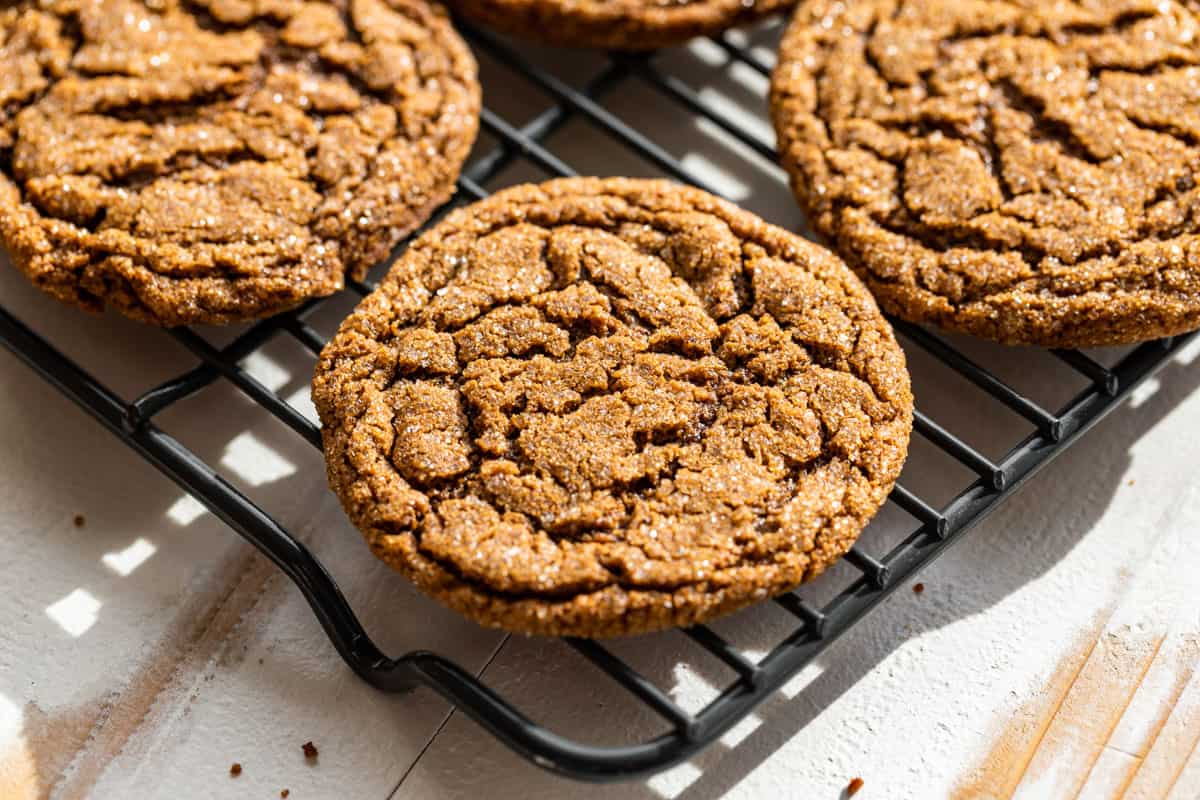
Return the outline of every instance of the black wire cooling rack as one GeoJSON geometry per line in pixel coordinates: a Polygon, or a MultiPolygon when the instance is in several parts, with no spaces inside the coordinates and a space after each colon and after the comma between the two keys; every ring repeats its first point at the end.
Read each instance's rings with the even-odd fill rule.
{"type": "MultiPolygon", "coordinates": [[[[465,669],[436,653],[417,651],[390,658],[373,643],[325,567],[265,511],[154,421],[163,410],[219,381],[229,381],[315,447],[321,447],[319,430],[306,416],[246,371],[239,363],[278,337],[292,337],[315,357],[326,341],[306,319],[324,300],[255,324],[227,345],[215,347],[193,329],[175,329],[168,332],[200,361],[197,367],[130,399],[120,397],[62,354],[0,304],[0,340],[11,351],[270,558],[301,590],[339,654],[361,678],[384,692],[401,692],[423,685],[437,691],[522,756],[547,769],[579,779],[610,781],[654,772],[691,757],[751,712],[906,580],[929,563],[1116,405],[1141,381],[1169,359],[1191,336],[1143,344],[1109,368],[1078,351],[1053,351],[1063,377],[1083,381],[1086,388],[1054,413],[1033,401],[937,335],[915,326],[896,322],[909,350],[920,349],[1033,426],[1034,433],[1014,443],[1003,457],[993,461],[918,409],[915,417],[916,435],[966,468],[969,477],[948,503],[934,503],[898,484],[889,499],[912,520],[913,530],[886,554],[872,555],[859,544],[846,557],[852,574],[831,601],[817,605],[792,592],[773,599],[794,621],[763,658],[754,659],[706,625],[684,630],[693,645],[721,661],[736,677],[699,713],[687,713],[665,691],[602,644],[569,638],[566,643],[666,721],[669,732],[643,741],[615,746],[582,745],[539,725],[465,669]]],[[[604,105],[607,97],[637,81],[684,114],[710,122],[759,156],[774,159],[774,150],[742,121],[708,101],[682,79],[662,67],[660,55],[611,55],[579,90],[560,75],[537,66],[503,40],[465,25],[461,28],[480,53],[500,62],[551,101],[527,123],[515,123],[485,107],[482,128],[497,143],[471,160],[448,207],[488,195],[483,187],[508,166],[521,161],[552,177],[574,172],[545,142],[568,121],[580,121],[670,177],[713,190],[654,139],[654,132],[633,129],[604,105]]],[[[765,76],[770,68],[751,48],[728,36],[713,40],[726,59],[765,76]]],[[[373,285],[355,282],[349,290],[366,295],[373,285]]]]}

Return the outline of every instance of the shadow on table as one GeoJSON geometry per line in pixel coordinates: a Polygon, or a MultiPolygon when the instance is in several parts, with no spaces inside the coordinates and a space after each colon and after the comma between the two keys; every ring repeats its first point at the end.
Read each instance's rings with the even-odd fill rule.
{"type": "MultiPolygon", "coordinates": [[[[968,541],[945,556],[943,567],[983,574],[970,591],[939,599],[935,584],[921,598],[894,596],[802,673],[798,680],[759,707],[748,724],[735,726],[732,745],[727,736],[679,768],[647,780],[608,788],[576,785],[540,771],[508,753],[488,734],[458,713],[395,796],[472,797],[499,787],[518,787],[525,798],[620,796],[629,798],[711,800],[724,796],[906,641],[988,610],[1059,563],[1103,516],[1130,463],[1130,448],[1200,385],[1197,370],[1176,361],[1161,370],[1161,389],[1118,409],[996,512],[968,541]],[[1057,512],[1031,525],[1030,503],[1057,512]]],[[[484,675],[486,683],[539,723],[560,734],[589,744],[616,745],[648,740],[664,731],[663,721],[559,642],[513,637],[484,675]]],[[[794,206],[776,167],[732,158],[727,140],[642,87],[632,87],[609,105],[637,128],[651,131],[678,158],[743,196],[736,198],[770,219],[796,227],[794,206]]],[[[919,409],[996,461],[1035,427],[917,348],[906,345],[919,409]]],[[[677,632],[610,642],[608,647],[673,696],[687,711],[699,711],[732,681],[733,674],[677,632]]],[[[1004,347],[959,336],[950,341],[1046,409],[1057,410],[1086,387],[1088,382],[1042,349],[1004,347]]],[[[728,66],[704,47],[665,54],[675,72],[701,76],[689,82],[705,95],[729,98],[734,116],[748,113],[761,98],[761,77],[729,74],[728,66]]],[[[975,475],[915,433],[902,484],[938,506],[973,482],[975,475]]],[[[647,167],[580,121],[552,141],[559,156],[590,171],[637,173],[647,167]]],[[[712,625],[750,656],[762,656],[795,628],[797,621],[770,603],[712,625]]],[[[880,556],[913,530],[913,520],[890,504],[861,538],[864,550],[880,556]]],[[[821,602],[846,586],[858,573],[841,564],[800,593],[821,602]]],[[[1120,353],[1106,351],[1096,357],[1112,362],[1120,353]]],[[[536,178],[533,170],[521,170],[518,178],[536,178]]]]}
{"type": "MultiPolygon", "coordinates": [[[[965,569],[988,571],[972,592],[939,603],[933,586],[918,614],[897,597],[859,625],[806,672],[807,684],[770,697],[755,713],[756,726],[731,747],[719,742],[692,760],[685,785],[672,786],[670,774],[610,790],[631,797],[714,800],[731,789],[905,641],[988,609],[1059,561],[1100,518],[1127,468],[1131,446],[1200,384],[1196,370],[1172,363],[1161,374],[1162,388],[1133,409],[1126,404],[995,514],[985,528],[948,556],[965,569]],[[1061,509],[1061,519],[1037,532],[1027,526],[1026,498],[1035,493],[1040,507],[1061,509]]],[[[62,510],[62,527],[24,556],[32,569],[49,561],[58,567],[34,588],[31,603],[49,607],[83,586],[100,601],[142,592],[149,603],[177,599],[203,564],[222,574],[213,603],[258,560],[215,520],[163,479],[130,485],[130,476],[151,475],[132,452],[112,458],[120,444],[81,435],[94,424],[81,414],[53,422],[87,445],[83,450],[56,452],[42,466],[58,480],[29,488],[41,505],[62,503],[64,481],[78,489],[72,497],[94,504],[96,518],[82,531],[69,531],[70,510],[62,510]],[[148,560],[121,576],[106,565],[105,556],[127,552],[141,532],[161,529],[164,515],[188,535],[158,537],[148,560]]],[[[288,525],[322,545],[348,593],[370,629],[392,653],[427,647],[452,655],[467,667],[482,665],[499,637],[473,626],[417,594],[408,584],[377,564],[356,541],[342,547],[339,537],[354,535],[344,523],[332,531],[312,531],[308,524],[329,505],[319,452],[223,381],[163,415],[161,424],[288,525]]],[[[662,730],[660,720],[557,641],[514,637],[486,674],[486,682],[557,733],[611,745],[641,740],[662,730]]],[[[197,363],[163,333],[112,316],[84,317],[41,296],[5,265],[0,271],[0,295],[58,343],[70,342],[72,355],[122,392],[136,393],[197,363]]],[[[702,143],[676,155],[740,193],[748,206],[783,224],[798,224],[795,209],[777,168],[733,159],[724,136],[652,99],[643,87],[613,101],[639,128],[656,130],[662,142],[693,141],[699,127],[702,143]]],[[[568,785],[507,754],[490,735],[458,716],[424,760],[451,759],[413,775],[456,797],[477,793],[511,773],[529,797],[598,794],[606,790],[568,785]]],[[[908,349],[919,408],[991,458],[998,458],[1033,427],[913,348],[908,349]]],[[[615,642],[611,648],[660,685],[671,688],[689,710],[699,710],[732,676],[676,632],[615,642]]],[[[1048,408],[1056,408],[1085,384],[1043,351],[1008,349],[958,338],[954,341],[1048,408]]],[[[902,482],[934,503],[944,503],[973,479],[969,471],[916,436],[902,482]]],[[[313,359],[287,341],[271,345],[251,367],[265,383],[303,408],[313,359]]],[[[797,622],[771,603],[713,626],[753,656],[771,649],[797,622]]],[[[647,167],[610,150],[585,125],[561,131],[553,144],[567,162],[595,172],[641,174],[647,167]]],[[[865,549],[879,555],[912,530],[913,520],[889,505],[861,540],[865,549]]],[[[33,431],[47,424],[44,408],[16,400],[36,382],[4,387],[15,414],[5,424],[33,431]]],[[[718,67],[705,79],[744,113],[756,96],[752,77],[730,79],[718,67]]],[[[40,620],[50,641],[28,667],[50,669],[61,648],[77,645],[48,619],[40,620]]],[[[804,593],[818,600],[843,587],[855,573],[840,564],[804,593]]],[[[352,303],[343,297],[320,311],[315,323],[328,333],[352,303]]],[[[337,658],[314,622],[307,634],[334,664],[337,658]]],[[[103,632],[108,612],[101,607],[93,624],[103,632]]],[[[543,177],[513,169],[505,178],[543,177]]],[[[264,692],[276,688],[268,673],[263,673],[264,692]]],[[[233,331],[208,333],[226,341],[233,331]]]]}
{"type": "MultiPolygon", "coordinates": [[[[1061,560],[1104,514],[1130,463],[1130,448],[1200,385],[1200,372],[1175,360],[1157,375],[1162,385],[1133,408],[1128,402],[1109,416],[942,559],[941,569],[980,574],[967,590],[942,598],[934,581],[920,597],[902,590],[832,646],[800,678],[760,706],[732,745],[720,740],[678,770],[615,788],[575,786],[508,755],[488,734],[459,716],[439,739],[447,748],[434,747],[421,763],[419,781],[397,797],[421,797],[423,791],[440,791],[449,797],[466,797],[482,789],[477,780],[501,786],[521,785],[524,798],[555,797],[568,790],[573,797],[619,795],[632,798],[714,800],[726,794],[906,641],[981,613],[1036,579],[1061,560]],[[1042,516],[1030,514],[1030,504],[1058,511],[1042,516]]],[[[487,683],[537,721],[560,734],[588,743],[615,745],[647,740],[663,731],[662,721],[569,649],[554,641],[514,637],[484,675],[487,683]]],[[[698,711],[732,680],[732,674],[675,631],[606,643],[615,652],[658,685],[670,688],[675,699],[689,711],[698,711]]],[[[714,623],[712,627],[755,657],[776,645],[795,625],[795,621],[771,603],[714,623]]],[[[835,590],[845,586],[850,573],[824,575],[812,588],[835,590]]],[[[1029,362],[1029,352],[1013,349],[1007,357],[1024,369],[1029,362]]],[[[872,548],[887,532],[868,531],[863,544],[872,548]]],[[[932,404],[932,412],[943,420],[951,409],[932,404]]]]}
{"type": "MultiPolygon", "coordinates": [[[[0,595],[4,669],[0,671],[0,717],[13,741],[24,744],[21,763],[33,795],[90,796],[93,783],[133,737],[155,734],[150,710],[174,706],[186,714],[220,706],[220,702],[192,705],[190,681],[218,678],[225,687],[254,687],[254,708],[288,710],[284,725],[313,718],[306,730],[342,727],[342,747],[362,743],[364,752],[386,739],[394,764],[362,783],[384,797],[442,720],[448,706],[434,696],[381,697],[347,670],[290,582],[227,526],[31,372],[0,350],[1,449],[6,454],[0,538],[6,548],[2,572],[21,590],[0,595]]],[[[313,549],[335,575],[364,625],[390,653],[430,647],[469,668],[480,668],[500,640],[426,598],[373,557],[327,491],[321,453],[226,382],[221,380],[154,419],[313,549]]],[[[58,303],[33,288],[0,257],[0,302],[126,400],[199,363],[162,331],[109,314],[92,316],[58,303]]],[[[246,364],[249,370],[300,408],[306,408],[313,358],[294,344],[281,340],[246,364]]],[[[346,297],[315,320],[327,333],[352,303],[346,297]]],[[[196,749],[236,747],[241,731],[228,730],[220,738],[196,743],[196,749]]],[[[216,341],[228,340],[238,329],[205,331],[216,341]]],[[[0,774],[0,796],[11,791],[0,774]]],[[[243,785],[266,778],[249,775],[243,785]]]]}
{"type": "MultiPolygon", "coordinates": [[[[898,615],[890,604],[880,608],[863,626],[869,626],[870,644],[864,648],[854,630],[835,645],[820,659],[826,668],[791,701],[775,694],[756,712],[765,721],[738,745],[735,756],[719,745],[695,759],[703,774],[676,797],[699,800],[721,797],[772,754],[774,750],[819,715],[906,640],[981,613],[1045,573],[1046,569],[1061,560],[1104,514],[1130,463],[1129,449],[1200,385],[1200,374],[1191,366],[1175,361],[1160,371],[1161,388],[1134,409],[1127,401],[1008,502],[946,557],[965,569],[986,570],[989,578],[972,583],[971,590],[957,593],[952,601],[931,607],[925,602],[926,613],[898,615]],[[1029,528],[1029,502],[1035,501],[1039,507],[1058,509],[1063,523],[1055,529],[1029,528]],[[1067,477],[1073,473],[1081,477],[1073,481],[1067,477]]],[[[937,593],[935,584],[925,594],[937,593]]]]}

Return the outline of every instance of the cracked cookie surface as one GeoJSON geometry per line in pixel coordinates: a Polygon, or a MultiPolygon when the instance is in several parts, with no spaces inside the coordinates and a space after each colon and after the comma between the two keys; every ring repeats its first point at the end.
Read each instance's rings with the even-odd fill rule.
{"type": "Polygon", "coordinates": [[[463,16],[503,32],[561,46],[589,47],[628,51],[638,51],[677,45],[697,36],[715,34],[732,27],[757,20],[793,6],[796,0],[447,0],[448,4],[463,16]]]}
{"type": "Polygon", "coordinates": [[[451,195],[459,169],[476,136],[480,100],[474,60],[441,9],[419,0],[44,0],[0,9],[0,236],[19,268],[48,293],[92,311],[111,306],[139,320],[165,325],[238,320],[269,315],[341,289],[346,274],[359,277],[451,195]]]}
{"type": "Polygon", "coordinates": [[[663,181],[588,178],[516,187],[454,213],[415,241],[375,292],[346,320],[318,362],[312,397],[321,417],[330,484],[376,554],[426,591],[480,623],[537,634],[608,636],[696,623],[790,589],[821,572],[845,552],[885,499],[902,466],[911,427],[912,399],[903,354],[865,287],[834,255],[705,193],[663,181]]]}
{"type": "Polygon", "coordinates": [[[783,162],[815,229],[828,238],[890,313],[1011,343],[1068,346],[1119,345],[1200,327],[1200,4],[1192,0],[1096,0],[1051,3],[1023,0],[806,0],[785,35],[772,81],[771,104],[783,162]]]}

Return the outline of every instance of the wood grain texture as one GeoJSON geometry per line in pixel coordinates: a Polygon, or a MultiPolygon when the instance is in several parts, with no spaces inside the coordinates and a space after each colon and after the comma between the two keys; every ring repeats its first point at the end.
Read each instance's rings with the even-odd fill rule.
{"type": "MultiPolygon", "coordinates": [[[[1171,524],[1159,530],[1149,558],[1132,580],[1124,582],[1114,611],[1105,614],[1105,623],[1085,632],[1059,664],[1043,687],[1016,712],[981,764],[957,790],[955,800],[986,800],[1067,797],[1097,800],[1126,797],[1165,797],[1189,754],[1189,735],[1174,732],[1196,725],[1187,704],[1179,705],[1195,675],[1200,652],[1197,624],[1200,619],[1200,602],[1188,571],[1179,567],[1200,557],[1200,545],[1177,512],[1171,515],[1171,524]],[[1166,738],[1162,735],[1172,718],[1176,720],[1166,738]]],[[[1197,492],[1189,490],[1185,509],[1193,508],[1197,492]]]]}

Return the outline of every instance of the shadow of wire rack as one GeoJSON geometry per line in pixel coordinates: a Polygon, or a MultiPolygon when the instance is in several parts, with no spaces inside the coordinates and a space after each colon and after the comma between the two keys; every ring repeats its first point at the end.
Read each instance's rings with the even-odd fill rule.
{"type": "MultiPolygon", "coordinates": [[[[341,657],[365,681],[383,691],[400,692],[424,685],[440,693],[515,751],[544,768],[581,780],[615,780],[656,772],[690,757],[723,734],[807,665],[915,572],[927,565],[1055,456],[1063,451],[1194,336],[1143,344],[1109,369],[1078,351],[1053,351],[1061,371],[1086,381],[1086,388],[1055,413],[1041,407],[938,336],[913,325],[895,323],[909,342],[1033,425],[1034,433],[1013,444],[1004,457],[994,462],[918,410],[915,433],[966,468],[972,478],[941,508],[899,485],[889,499],[915,523],[915,529],[886,554],[876,558],[857,546],[845,557],[854,573],[832,600],[819,607],[790,592],[773,600],[792,617],[795,626],[763,657],[755,661],[706,625],[683,631],[692,643],[723,662],[737,677],[697,714],[684,711],[669,694],[598,642],[570,639],[566,643],[666,721],[669,731],[652,739],[618,746],[596,746],[577,743],[539,725],[460,666],[436,654],[417,650],[392,659],[374,645],[324,566],[270,516],[191,451],[153,423],[157,413],[217,381],[227,380],[319,449],[320,432],[311,421],[243,369],[239,363],[278,336],[291,336],[315,356],[326,341],[305,319],[323,300],[254,325],[225,347],[218,349],[192,330],[169,331],[202,364],[128,402],[90,376],[0,305],[0,342],[270,558],[299,587],[341,657]]],[[[482,186],[519,158],[549,176],[571,175],[573,170],[542,143],[569,120],[580,120],[676,179],[709,188],[647,133],[634,129],[603,106],[604,96],[631,81],[643,82],[686,113],[709,121],[761,156],[774,159],[772,148],[675,76],[657,67],[654,56],[611,56],[581,92],[556,75],[535,66],[500,39],[463,24],[468,40],[552,98],[550,106],[520,127],[485,107],[481,125],[498,143],[472,160],[460,181],[458,195],[434,219],[458,203],[485,197],[482,186]]],[[[770,66],[728,36],[714,40],[730,60],[765,76],[770,66]]],[[[373,286],[354,282],[349,290],[366,295],[373,286]]]]}

